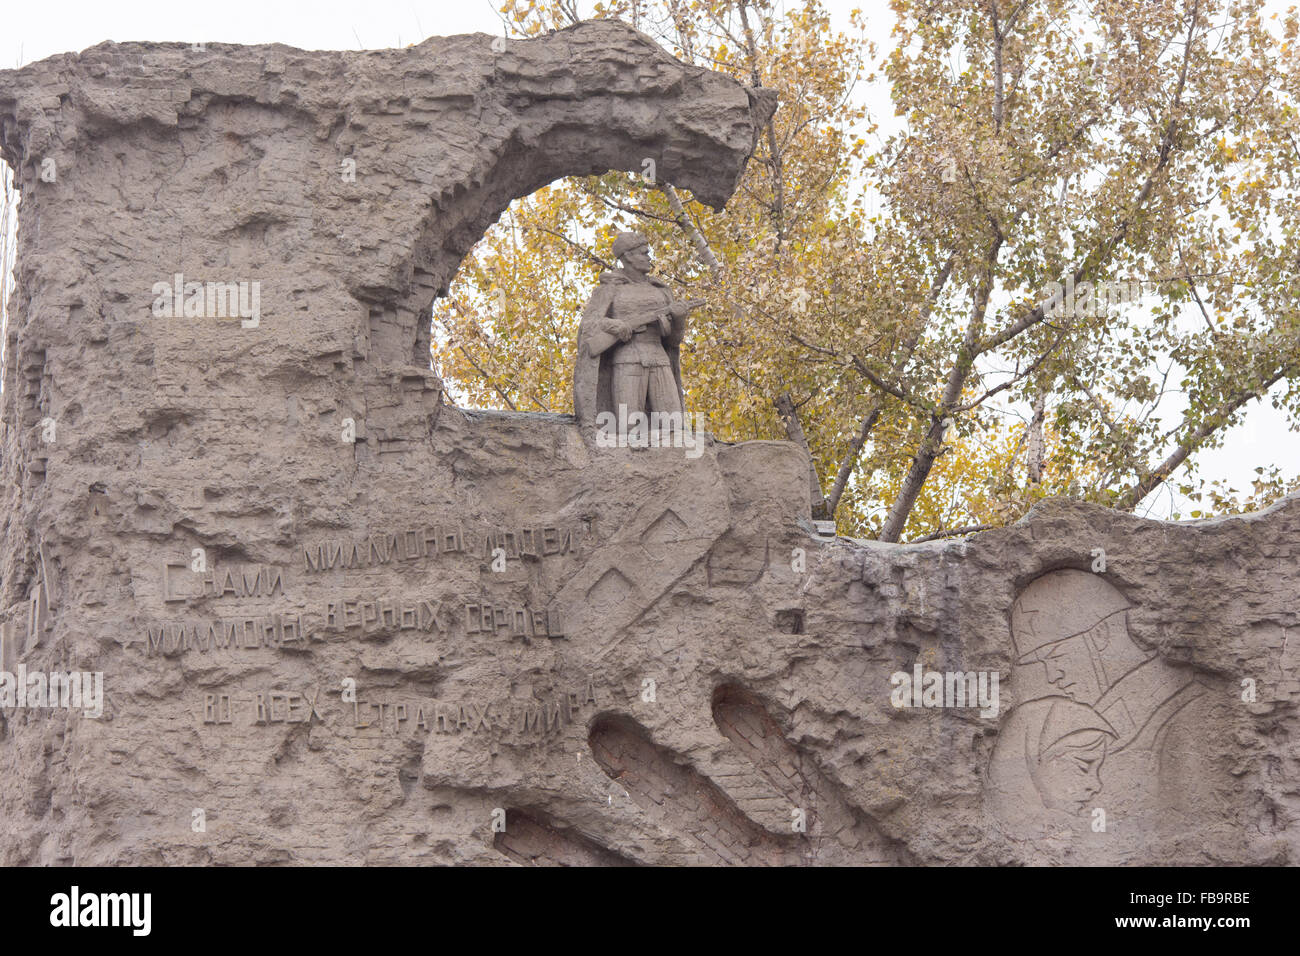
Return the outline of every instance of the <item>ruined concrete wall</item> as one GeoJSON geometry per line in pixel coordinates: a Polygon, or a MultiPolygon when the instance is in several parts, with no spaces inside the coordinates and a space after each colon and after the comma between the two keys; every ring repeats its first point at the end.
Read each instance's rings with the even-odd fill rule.
{"type": "Polygon", "coordinates": [[[656,165],[659,175],[718,205],[730,194],[773,103],[721,77],[678,64],[633,30],[605,22],[495,49],[487,36],[434,39],[400,52],[310,53],[277,47],[110,44],[0,74],[0,144],[22,187],[19,264],[4,370],[3,670],[103,672],[104,710],[0,706],[0,862],[12,864],[357,862],[588,863],[1295,862],[1298,849],[1296,723],[1300,499],[1250,517],[1173,527],[1065,502],[1049,502],[1019,525],[964,541],[900,547],[826,540],[809,533],[806,458],[786,442],[634,450],[596,448],[567,416],[463,412],[447,406],[427,360],[427,308],[473,243],[510,201],[559,176],[656,165]],[[258,315],[168,317],[154,306],[177,273],[187,282],[259,283],[258,315]],[[917,667],[924,674],[969,673],[986,706],[938,706],[900,691],[917,667]]]}

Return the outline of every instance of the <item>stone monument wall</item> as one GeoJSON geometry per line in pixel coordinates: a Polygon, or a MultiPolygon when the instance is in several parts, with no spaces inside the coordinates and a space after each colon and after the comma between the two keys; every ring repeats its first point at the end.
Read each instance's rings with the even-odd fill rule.
{"type": "Polygon", "coordinates": [[[598,448],[569,416],[462,411],[449,405],[429,364],[428,309],[467,251],[510,202],[559,177],[644,167],[718,207],[728,198],[775,103],[771,95],[677,62],[627,26],[593,22],[530,41],[438,37],[404,50],[317,54],[279,47],[108,44],[0,73],[0,145],[21,186],[18,280],[5,341],[0,656],[9,675],[102,674],[101,708],[0,703],[0,864],[535,863],[542,864],[1295,863],[1299,852],[1300,498],[1251,516],[1174,525],[1053,500],[1017,525],[964,540],[902,546],[819,538],[809,522],[808,459],[790,443],[700,441],[685,448],[598,448]]]}

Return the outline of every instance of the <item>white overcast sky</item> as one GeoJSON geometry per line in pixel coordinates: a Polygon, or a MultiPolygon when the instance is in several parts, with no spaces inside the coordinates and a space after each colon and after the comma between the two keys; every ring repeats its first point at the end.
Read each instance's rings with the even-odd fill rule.
{"type": "MultiPolygon", "coordinates": [[[[81,50],[107,40],[257,43],[278,42],[305,49],[348,49],[393,47],[417,42],[429,36],[479,32],[501,34],[501,23],[490,0],[460,0],[456,2],[426,2],[406,0],[283,2],[239,0],[201,4],[167,2],[83,0],[61,0],[57,3],[8,3],[0,39],[0,66],[13,67],[60,53],[81,50]]],[[[1255,402],[1242,425],[1230,432],[1222,448],[1201,453],[1201,476],[1229,478],[1239,490],[1247,486],[1256,465],[1278,464],[1289,477],[1300,473],[1300,435],[1287,429],[1285,417],[1263,402],[1255,402]]],[[[893,21],[885,0],[826,0],[840,26],[847,26],[848,12],[856,6],[866,12],[872,39],[886,52],[893,21]]],[[[883,84],[860,91],[864,101],[888,131],[892,113],[883,84]]],[[[1152,517],[1168,517],[1174,505],[1170,495],[1162,491],[1150,496],[1142,511],[1152,517]]]]}

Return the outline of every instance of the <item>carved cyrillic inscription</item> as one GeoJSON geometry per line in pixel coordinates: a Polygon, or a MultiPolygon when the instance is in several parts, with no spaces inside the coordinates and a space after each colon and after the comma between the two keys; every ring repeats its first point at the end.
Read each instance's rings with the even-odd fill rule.
{"type": "Polygon", "coordinates": [[[594,683],[589,679],[584,689],[577,693],[565,693],[556,697],[521,703],[516,710],[515,730],[521,735],[538,732],[544,733],[565,726],[573,721],[576,713],[583,708],[596,705],[594,683]]]}
{"type": "Polygon", "coordinates": [[[459,525],[443,525],[372,535],[361,541],[338,539],[301,546],[305,572],[314,573],[338,569],[347,570],[376,567],[424,558],[465,551],[464,536],[459,525]]]}
{"type": "Polygon", "coordinates": [[[318,721],[355,731],[373,730],[380,735],[423,734],[474,734],[496,731],[509,735],[538,738],[574,723],[584,711],[598,706],[594,680],[589,678],[580,690],[552,694],[541,698],[497,702],[472,700],[454,702],[427,699],[391,700],[359,699],[343,704],[343,715],[333,711],[329,717],[318,708],[320,690],[312,694],[277,690],[241,696],[214,692],[204,694],[202,723],[206,725],[264,726],[318,721]]]}
{"type": "Polygon", "coordinates": [[[353,729],[375,728],[385,733],[398,733],[406,729],[422,732],[434,731],[440,733],[475,732],[492,729],[492,704],[475,702],[451,703],[429,700],[397,703],[358,700],[353,705],[353,729]]]}
{"type": "Polygon", "coordinates": [[[311,644],[353,636],[380,641],[406,632],[426,642],[455,633],[473,637],[525,638],[565,636],[564,616],[559,608],[540,609],[527,604],[514,605],[437,601],[360,595],[326,600],[313,615],[298,608],[287,612],[266,612],[203,620],[148,622],[136,636],[118,639],[124,647],[139,646],[147,656],[173,656],[188,652],[206,653],[261,648],[300,650],[311,644]]]}
{"type": "Polygon", "coordinates": [[[527,559],[536,560],[544,557],[577,552],[582,534],[581,529],[549,526],[540,528],[498,529],[489,530],[483,537],[482,556],[490,560],[497,549],[503,550],[507,559],[527,559]]]}
{"type": "Polygon", "coordinates": [[[469,532],[456,523],[372,534],[363,539],[340,538],[304,544],[301,548],[304,570],[311,574],[335,570],[353,570],[375,568],[452,554],[477,554],[489,562],[499,550],[509,560],[539,560],[546,557],[579,553],[584,531],[579,525],[514,528],[492,527],[469,532]]]}
{"type": "Polygon", "coordinates": [[[204,710],[203,723],[208,724],[233,724],[231,698],[229,694],[204,694],[204,710]]]}
{"type": "Polygon", "coordinates": [[[303,646],[309,641],[322,639],[303,626],[302,615],[298,613],[277,614],[229,618],[200,622],[181,622],[146,625],[143,636],[121,639],[123,646],[142,645],[146,656],[172,656],[186,651],[211,652],[220,650],[268,647],[303,646]]]}
{"type": "Polygon", "coordinates": [[[409,602],[379,598],[370,599],[359,598],[331,601],[326,603],[324,619],[327,628],[344,631],[356,630],[364,634],[416,630],[430,634],[439,632],[438,606],[435,602],[424,600],[409,602]]]}
{"type": "Polygon", "coordinates": [[[169,562],[163,565],[163,600],[170,603],[202,598],[284,597],[283,569],[267,565],[231,566],[214,566],[208,571],[194,572],[187,563],[169,562]]]}
{"type": "Polygon", "coordinates": [[[308,722],[315,716],[324,719],[316,707],[319,690],[313,696],[297,693],[271,691],[254,695],[254,723],[261,725],[267,724],[308,722]]]}
{"type": "Polygon", "coordinates": [[[467,634],[500,634],[515,637],[530,637],[534,636],[561,637],[565,635],[562,613],[556,608],[543,610],[521,605],[496,605],[485,603],[464,604],[464,626],[467,634]]]}
{"type": "Polygon", "coordinates": [[[204,695],[203,723],[209,725],[228,725],[236,723],[234,716],[236,702],[242,705],[240,710],[246,710],[251,719],[247,722],[256,725],[283,724],[310,722],[314,718],[323,722],[325,718],[316,707],[321,693],[318,688],[313,694],[282,691],[268,691],[237,698],[225,693],[208,693],[204,695]]]}
{"type": "Polygon", "coordinates": [[[210,572],[200,575],[201,594],[205,596],[224,597],[270,597],[284,594],[281,569],[262,565],[238,568],[213,568],[210,572]]]}

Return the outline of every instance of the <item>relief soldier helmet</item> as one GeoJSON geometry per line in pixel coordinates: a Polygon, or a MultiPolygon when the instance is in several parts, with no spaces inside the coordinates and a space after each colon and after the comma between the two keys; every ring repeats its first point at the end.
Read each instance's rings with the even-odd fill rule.
{"type": "Polygon", "coordinates": [[[648,248],[649,244],[647,239],[640,232],[619,232],[612,245],[612,254],[615,259],[621,259],[628,253],[640,248],[648,248]]]}
{"type": "Polygon", "coordinates": [[[1011,608],[1011,634],[1018,663],[1027,663],[1035,659],[1040,649],[1088,631],[1104,620],[1131,607],[1120,591],[1098,574],[1075,569],[1063,569],[1043,575],[1031,582],[1018,596],[1011,608]]]}

